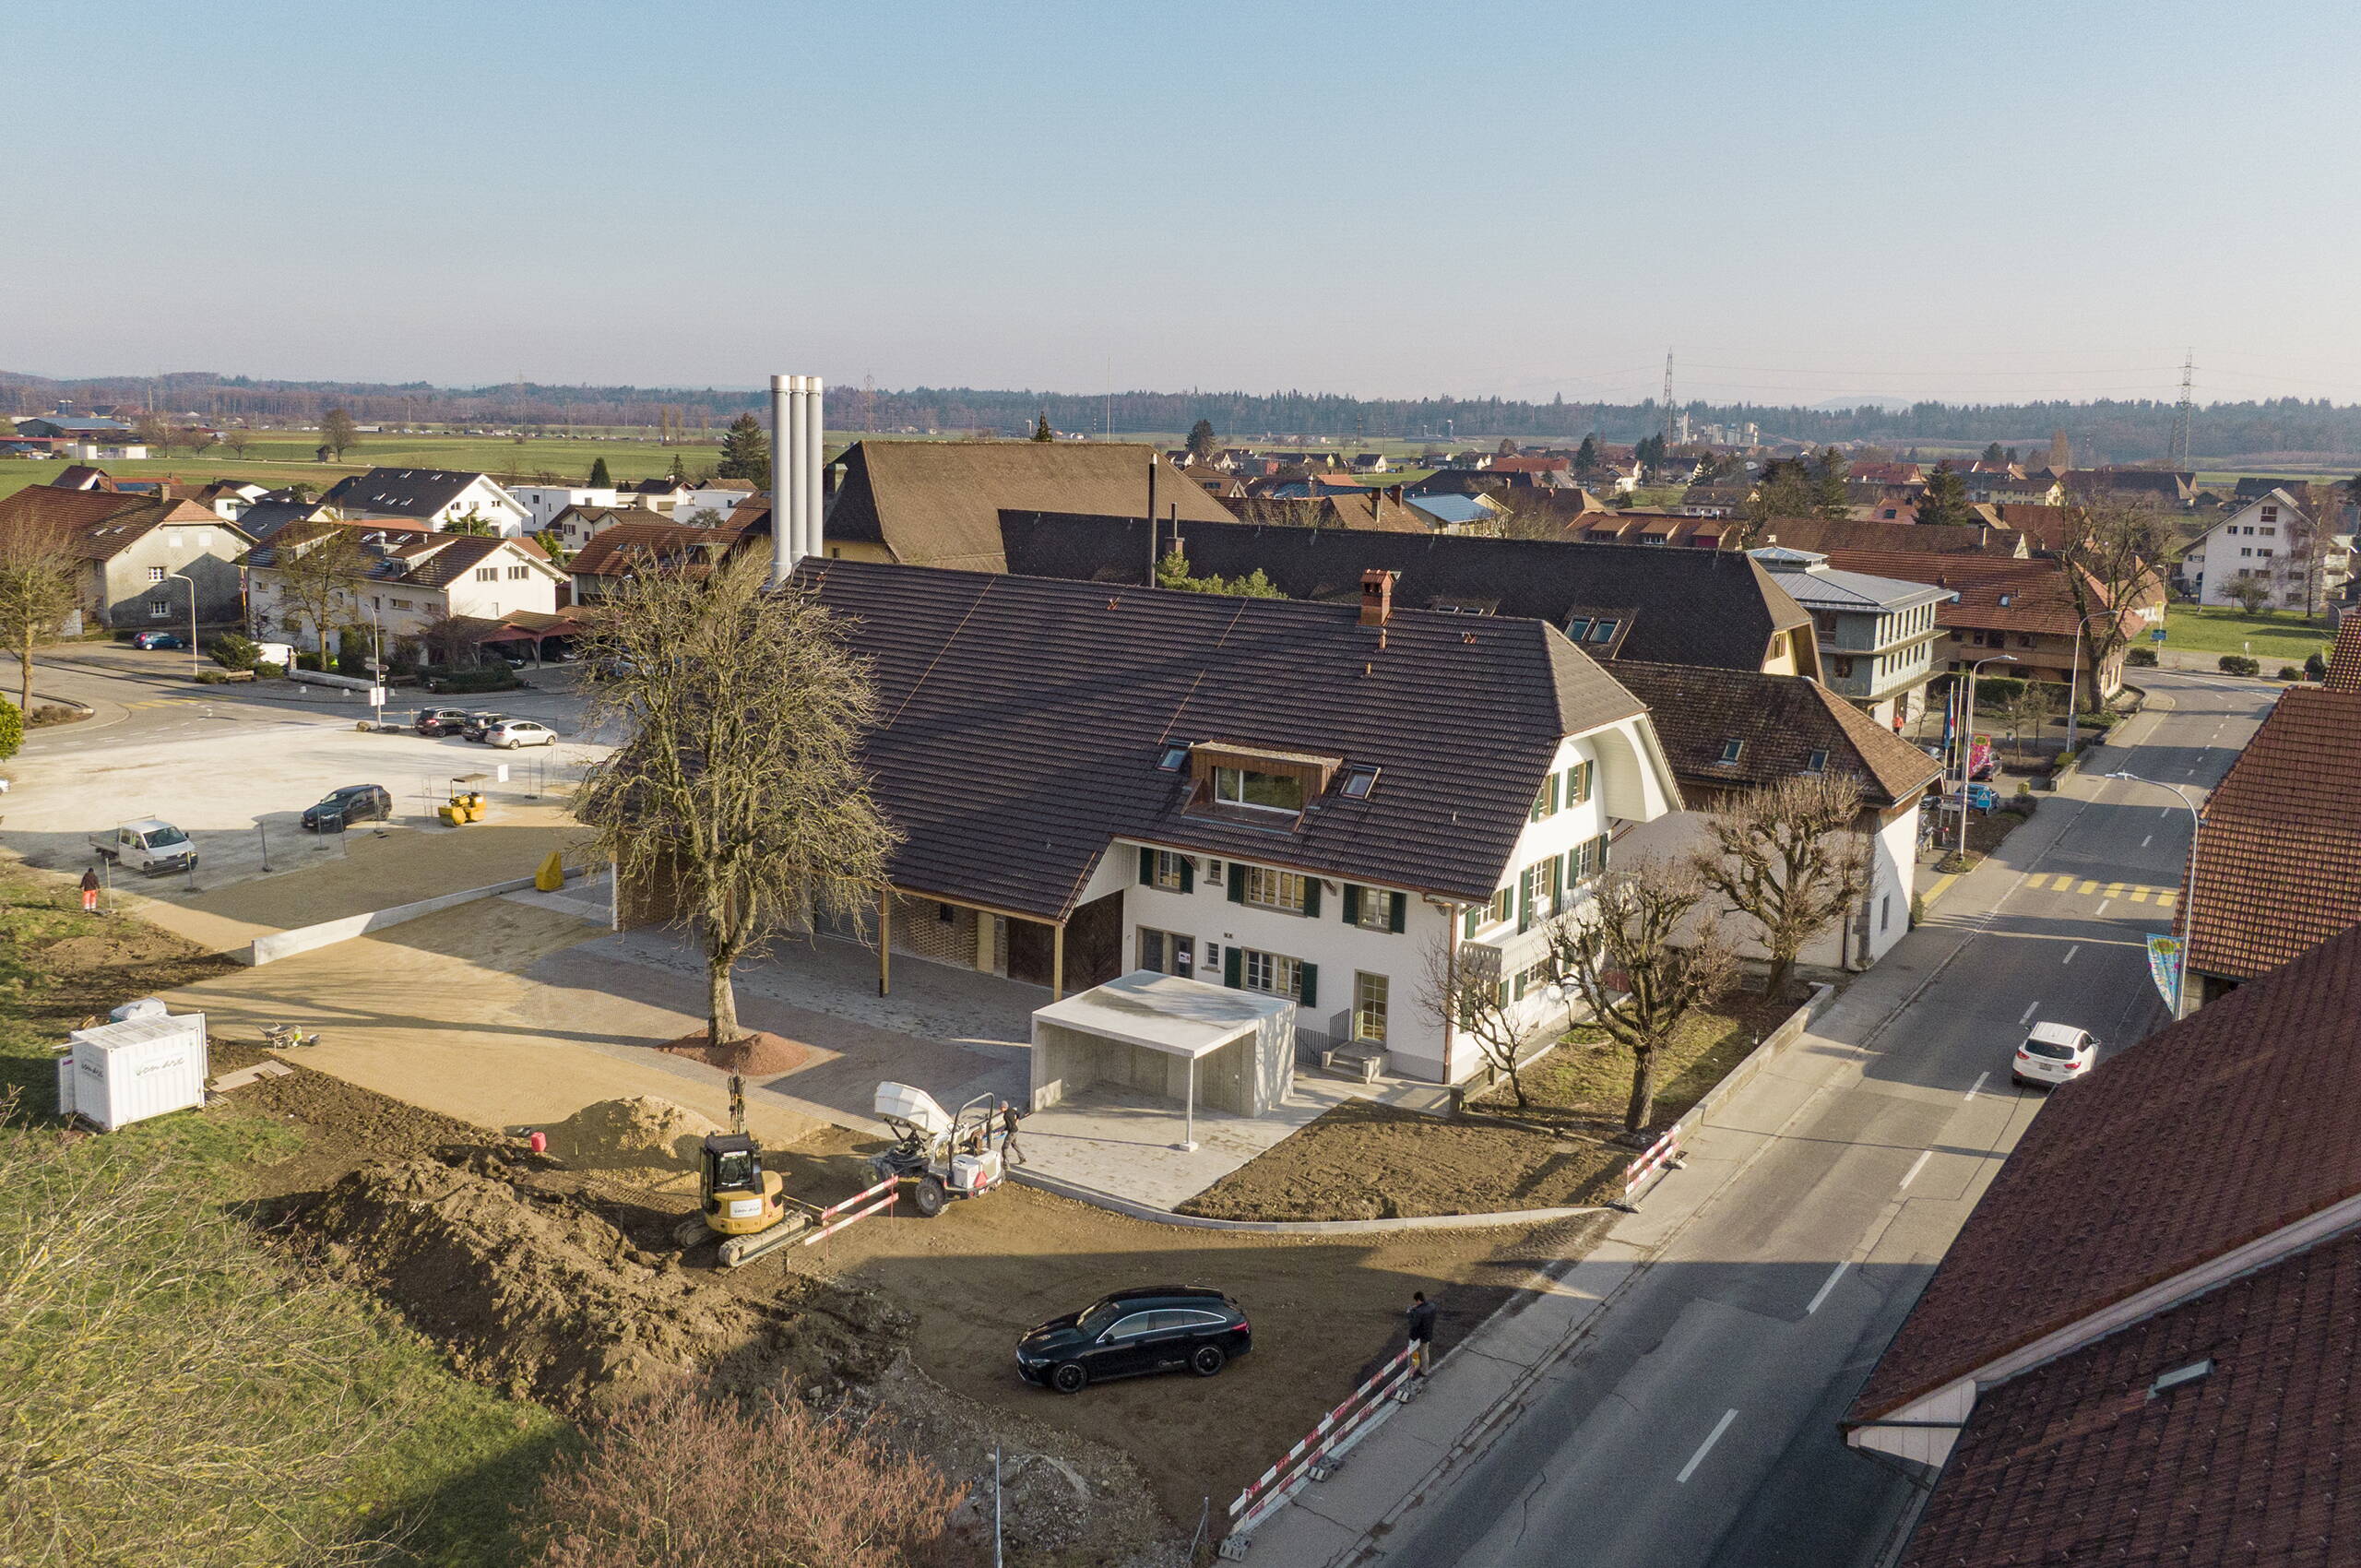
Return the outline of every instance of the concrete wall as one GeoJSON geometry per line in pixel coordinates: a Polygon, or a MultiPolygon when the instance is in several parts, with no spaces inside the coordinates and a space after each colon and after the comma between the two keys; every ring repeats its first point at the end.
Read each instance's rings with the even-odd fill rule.
{"type": "MultiPolygon", "coordinates": [[[[1189,1101],[1190,1060],[1186,1057],[1125,1043],[1037,1019],[1033,1027],[1030,1108],[1037,1111],[1093,1088],[1122,1090],[1169,1100],[1177,1111],[1189,1101]]],[[[1292,1016],[1283,1015],[1267,1021],[1259,1033],[1247,1035],[1196,1061],[1195,1103],[1198,1108],[1258,1117],[1286,1099],[1293,1066],[1292,1016]]]]}

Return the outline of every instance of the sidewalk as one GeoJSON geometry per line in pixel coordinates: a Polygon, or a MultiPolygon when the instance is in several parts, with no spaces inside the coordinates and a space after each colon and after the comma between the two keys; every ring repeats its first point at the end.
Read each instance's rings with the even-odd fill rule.
{"type": "Polygon", "coordinates": [[[1684,1161],[1645,1195],[1640,1213],[1623,1218],[1585,1257],[1556,1266],[1550,1289],[1504,1311],[1442,1355],[1418,1398],[1396,1410],[1328,1481],[1308,1488],[1251,1537],[1252,1557],[1297,1568],[1353,1562],[1410,1509],[1450,1484],[1459,1467],[1513,1424],[1535,1384],[1580,1348],[1623,1292],[1665,1253],[1692,1219],[1726,1193],[1738,1193],[1737,1180],[1824,1092],[1828,1091],[1945,970],[2043,854],[2071,828],[2091,786],[2073,778],[2047,808],[1951,887],[1946,909],[1922,925],[1832,1004],[1787,1052],[1690,1134],[1684,1161]]]}

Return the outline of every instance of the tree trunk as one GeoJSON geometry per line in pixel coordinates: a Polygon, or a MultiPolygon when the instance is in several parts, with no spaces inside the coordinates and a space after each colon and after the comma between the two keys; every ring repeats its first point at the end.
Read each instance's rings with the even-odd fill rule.
{"type": "Polygon", "coordinates": [[[1656,1086],[1656,1049],[1653,1044],[1635,1048],[1631,1094],[1626,1114],[1626,1131],[1636,1134],[1648,1125],[1653,1114],[1653,1102],[1656,1086]]]}
{"type": "Polygon", "coordinates": [[[708,1044],[718,1049],[738,1040],[742,1033],[737,1015],[730,958],[718,953],[708,953],[708,1044]]]}
{"type": "Polygon", "coordinates": [[[29,724],[32,707],[32,654],[33,637],[29,628],[23,641],[17,652],[20,666],[20,714],[29,724]]]}
{"type": "Polygon", "coordinates": [[[1513,1051],[1508,1054],[1506,1070],[1516,1106],[1521,1111],[1529,1108],[1529,1099],[1521,1081],[1521,1075],[1516,1064],[1513,1051]]]}
{"type": "Polygon", "coordinates": [[[1774,953],[1771,958],[1771,967],[1766,985],[1766,997],[1774,1002],[1785,1000],[1796,960],[1796,955],[1774,953]]]}

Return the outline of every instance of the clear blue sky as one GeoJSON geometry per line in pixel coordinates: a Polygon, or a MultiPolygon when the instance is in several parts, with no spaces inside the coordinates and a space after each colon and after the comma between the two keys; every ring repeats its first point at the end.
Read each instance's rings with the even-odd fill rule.
{"type": "Polygon", "coordinates": [[[2205,397],[2361,396],[2355,59],[2361,15],[2352,4],[2100,0],[1691,0],[1691,4],[1250,5],[638,3],[167,4],[114,0],[101,18],[66,6],[9,23],[0,100],[11,168],[0,246],[0,369],[65,374],[206,369],[266,376],[748,386],[777,369],[894,386],[1207,387],[1624,398],[1651,393],[1673,348],[1683,397],[2173,395],[2182,347],[2196,347],[2205,397]]]}

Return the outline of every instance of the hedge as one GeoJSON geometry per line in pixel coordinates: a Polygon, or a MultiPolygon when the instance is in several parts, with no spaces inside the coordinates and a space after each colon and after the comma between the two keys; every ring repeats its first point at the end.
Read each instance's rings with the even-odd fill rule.
{"type": "Polygon", "coordinates": [[[2226,654],[2220,657],[2217,666],[2221,672],[2236,676],[2257,676],[2260,671],[2260,661],[2252,657],[2226,654]]]}

